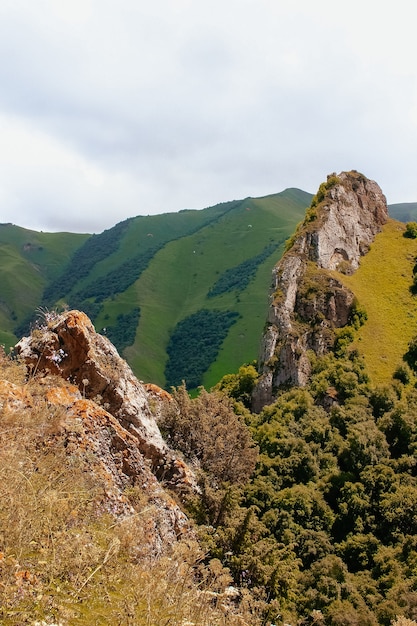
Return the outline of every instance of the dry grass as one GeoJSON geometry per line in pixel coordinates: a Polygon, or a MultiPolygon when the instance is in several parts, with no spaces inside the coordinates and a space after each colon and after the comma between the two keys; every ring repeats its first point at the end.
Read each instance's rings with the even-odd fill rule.
{"type": "Polygon", "coordinates": [[[395,369],[400,363],[410,341],[417,333],[417,315],[416,298],[410,292],[413,276],[413,269],[417,255],[417,240],[403,238],[405,224],[391,220],[384,227],[383,232],[377,235],[369,253],[362,258],[360,268],[351,276],[337,274],[338,279],[353,291],[368,315],[368,319],[364,326],[357,333],[356,346],[364,356],[373,384],[384,384],[390,380],[395,369]]]}
{"type": "Polygon", "coordinates": [[[10,362],[2,356],[0,364],[0,379],[6,379],[24,389],[27,405],[14,410],[0,402],[0,623],[5,626],[58,624],[62,626],[122,625],[126,626],[199,625],[252,625],[260,623],[249,607],[237,606],[222,593],[231,582],[227,572],[217,560],[205,565],[203,553],[196,541],[183,540],[156,553],[150,546],[146,530],[152,525],[154,509],[144,493],[134,495],[130,501],[136,510],[122,519],[106,513],[103,505],[104,489],[99,479],[89,471],[89,459],[81,454],[67,453],[62,432],[68,429],[64,408],[51,412],[44,398],[45,386],[34,379],[22,386],[24,373],[20,364],[10,362]]]}

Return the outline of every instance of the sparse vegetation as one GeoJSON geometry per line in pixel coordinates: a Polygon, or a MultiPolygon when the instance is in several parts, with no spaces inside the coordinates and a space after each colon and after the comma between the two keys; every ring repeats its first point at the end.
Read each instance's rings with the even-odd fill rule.
{"type": "Polygon", "coordinates": [[[340,183],[340,179],[335,175],[333,175],[328,177],[327,181],[320,184],[317,194],[313,198],[311,202],[310,209],[306,214],[305,223],[313,221],[317,215],[315,211],[316,208],[324,199],[328,190],[340,183]]]}
{"type": "Polygon", "coordinates": [[[3,356],[0,360],[0,379],[12,381],[15,398],[21,389],[21,401],[10,403],[2,400],[0,414],[0,581],[0,623],[5,626],[48,624],[71,626],[111,625],[116,624],[143,626],[166,624],[194,624],[198,626],[239,626],[244,623],[261,626],[259,612],[254,601],[244,592],[238,597],[224,593],[232,579],[229,573],[216,559],[207,559],[197,541],[191,537],[157,548],[150,539],[154,523],[156,505],[139,486],[126,488],[124,498],[132,508],[129,515],[118,516],[116,502],[110,499],[105,474],[91,470],[98,461],[93,447],[68,445],[69,440],[83,441],[82,424],[66,418],[65,408],[49,406],[45,394],[50,386],[66,385],[58,379],[38,381],[35,377],[25,383],[25,370],[18,362],[13,362],[3,356]]]}
{"type": "Polygon", "coordinates": [[[414,268],[417,249],[415,240],[403,237],[405,227],[398,222],[390,221],[383,228],[383,232],[377,235],[369,252],[362,258],[359,269],[353,275],[335,274],[340,281],[353,291],[359,304],[366,312],[367,320],[355,336],[355,346],[364,356],[371,379],[375,385],[389,383],[395,369],[401,361],[409,343],[417,331],[417,317],[415,297],[410,289],[412,285],[414,268]]]}

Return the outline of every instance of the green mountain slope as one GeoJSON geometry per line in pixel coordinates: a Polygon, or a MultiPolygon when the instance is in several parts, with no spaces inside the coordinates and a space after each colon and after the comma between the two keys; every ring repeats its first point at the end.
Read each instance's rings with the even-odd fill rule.
{"type": "Polygon", "coordinates": [[[237,312],[240,318],[231,326],[223,343],[220,352],[201,382],[210,387],[225,373],[236,370],[242,363],[257,357],[259,340],[265,319],[271,269],[282,253],[283,244],[303,214],[310,195],[292,190],[277,195],[259,199],[250,199],[239,202],[206,225],[189,235],[172,241],[157,252],[139,279],[125,291],[106,303],[97,319],[97,326],[111,324],[119,312],[133,306],[134,301],[141,309],[140,321],[134,344],[125,350],[125,356],[139,375],[145,380],[150,380],[164,386],[166,382],[164,373],[167,360],[166,350],[172,334],[179,322],[204,309],[223,312],[237,312]],[[223,273],[262,253],[269,244],[272,250],[260,263],[248,285],[209,298],[208,292],[223,273]]]}
{"type": "Polygon", "coordinates": [[[0,324],[3,344],[13,345],[17,337],[28,330],[28,317],[39,307],[77,307],[88,313],[99,331],[106,332],[123,353],[139,377],[165,386],[166,382],[167,348],[179,323],[188,324],[188,317],[211,311],[211,319],[221,316],[226,320],[225,337],[216,336],[209,361],[207,355],[198,380],[208,385],[214,384],[224,374],[257,357],[258,345],[266,314],[271,270],[282,253],[283,245],[303,216],[311,198],[311,194],[295,189],[288,189],[281,193],[264,197],[227,202],[201,210],[185,210],[177,213],[131,218],[98,235],[72,236],[68,234],[31,233],[14,226],[8,227],[10,253],[3,247],[0,262],[3,269],[0,287],[5,296],[0,324]],[[13,283],[14,269],[19,263],[26,269],[19,269],[20,283],[13,283]],[[37,257],[38,268],[32,268],[30,254],[37,257]],[[17,310],[20,293],[24,302],[17,310]],[[6,288],[9,283],[15,286],[15,291],[6,288]],[[24,286],[23,279],[29,283],[30,289],[24,286]]]}
{"type": "MultiPolygon", "coordinates": [[[[97,235],[62,233],[37,233],[7,223],[0,226],[0,343],[10,347],[28,328],[28,322],[38,307],[70,306],[85,310],[92,318],[98,330],[108,334],[141,379],[167,386],[183,377],[180,361],[190,361],[199,381],[210,388],[225,374],[237,370],[241,364],[256,358],[266,316],[272,267],[280,258],[285,240],[291,235],[311,201],[311,195],[298,189],[289,189],[266,197],[231,201],[201,210],[186,210],[176,213],[130,218],[97,235]],[[210,311],[211,319],[228,320],[224,335],[208,335],[199,320],[208,318],[204,311],[210,311]],[[181,355],[175,346],[180,329],[191,332],[187,352],[181,355]],[[207,351],[192,348],[192,342],[208,346],[207,351]],[[178,365],[173,368],[168,356],[167,348],[178,365]]],[[[390,206],[390,215],[404,221],[413,221],[417,203],[390,206]]]]}
{"type": "Polygon", "coordinates": [[[393,204],[389,206],[389,213],[392,218],[403,222],[416,221],[417,219],[417,203],[400,203],[398,204],[393,204]]]}
{"type": "Polygon", "coordinates": [[[16,342],[15,328],[41,304],[43,290],[49,282],[58,276],[75,251],[90,235],[64,233],[46,233],[27,230],[11,224],[0,224],[0,342],[8,347],[16,342]]]}

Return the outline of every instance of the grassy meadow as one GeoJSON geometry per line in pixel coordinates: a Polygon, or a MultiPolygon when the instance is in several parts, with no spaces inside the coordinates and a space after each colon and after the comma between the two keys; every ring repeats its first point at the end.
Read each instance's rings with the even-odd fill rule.
{"type": "Polygon", "coordinates": [[[359,269],[351,276],[338,275],[339,279],[354,292],[360,304],[365,308],[368,318],[365,324],[357,331],[356,346],[365,357],[366,364],[374,384],[384,384],[390,380],[395,369],[400,363],[410,341],[417,333],[417,302],[410,290],[413,278],[413,269],[417,255],[417,240],[403,237],[405,224],[391,220],[383,227],[383,232],[377,235],[368,254],[362,258],[359,269]]]}

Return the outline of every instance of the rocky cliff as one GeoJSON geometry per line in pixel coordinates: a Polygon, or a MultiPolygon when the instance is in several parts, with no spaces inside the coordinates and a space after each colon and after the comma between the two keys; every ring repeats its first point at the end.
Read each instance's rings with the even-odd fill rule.
{"type": "Polygon", "coordinates": [[[354,171],[328,175],[327,182],[322,184],[307,211],[305,219],[289,242],[287,251],[274,269],[267,325],[263,338],[259,360],[260,379],[253,396],[253,407],[257,412],[262,406],[273,402],[279,388],[286,385],[306,385],[310,374],[309,349],[321,356],[333,346],[335,335],[334,331],[348,323],[355,301],[354,295],[337,278],[338,273],[352,273],[358,268],[361,258],[368,250],[374,238],[388,218],[386,199],[377,183],[354,171]]]}
{"type": "MultiPolygon", "coordinates": [[[[81,399],[94,403],[101,415],[103,411],[114,421],[118,423],[120,432],[124,432],[126,440],[134,441],[138,454],[145,459],[156,477],[180,492],[184,489],[194,488],[194,479],[191,471],[168,447],[162,437],[150,407],[149,394],[144,385],[139,382],[126,362],[119,355],[112,343],[105,337],[95,332],[93,324],[85,314],[79,311],[69,311],[61,314],[45,312],[44,322],[27,337],[23,338],[15,347],[15,351],[25,362],[31,374],[57,375],[64,380],[69,382],[77,389],[81,399]]],[[[158,404],[159,398],[153,389],[152,404],[158,404]]]]}

